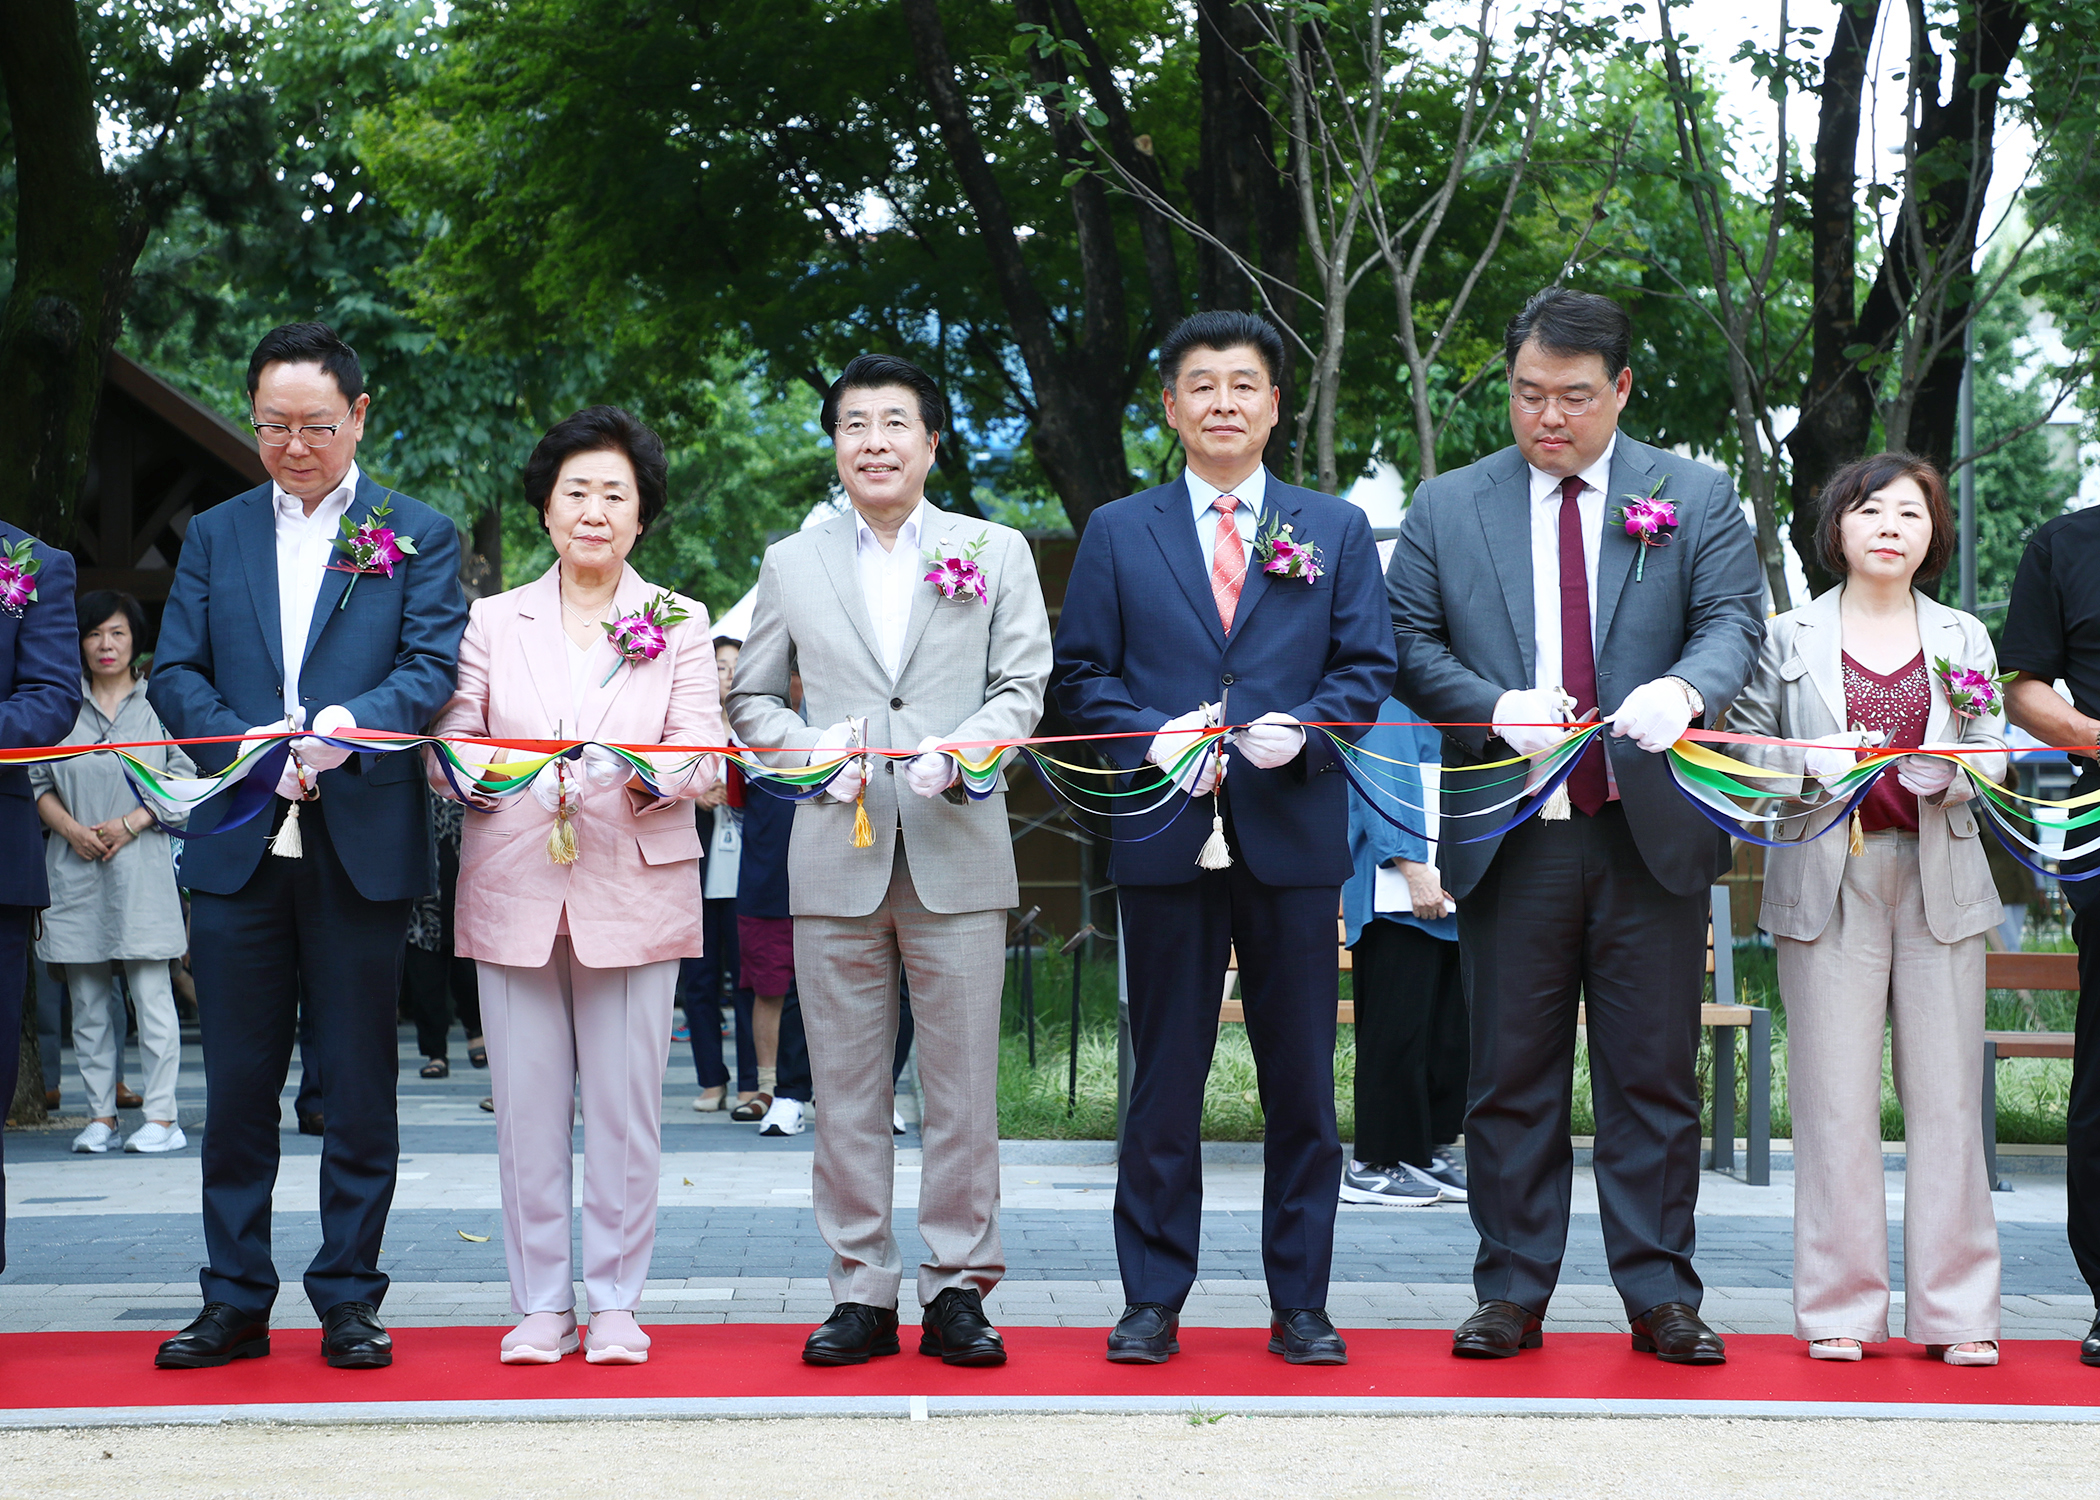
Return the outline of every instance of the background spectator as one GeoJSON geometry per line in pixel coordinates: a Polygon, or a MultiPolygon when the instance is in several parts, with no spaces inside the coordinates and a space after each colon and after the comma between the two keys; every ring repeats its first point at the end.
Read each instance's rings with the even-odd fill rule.
{"type": "Polygon", "coordinates": [[[458,883],[463,807],[447,798],[431,798],[430,827],[438,858],[439,891],[413,901],[403,972],[403,997],[418,1034],[418,1050],[426,1059],[419,1076],[438,1080],[449,1076],[448,1037],[455,1015],[464,1025],[470,1063],[478,1069],[488,1064],[481,1027],[475,962],[455,955],[454,912],[458,883]]]}

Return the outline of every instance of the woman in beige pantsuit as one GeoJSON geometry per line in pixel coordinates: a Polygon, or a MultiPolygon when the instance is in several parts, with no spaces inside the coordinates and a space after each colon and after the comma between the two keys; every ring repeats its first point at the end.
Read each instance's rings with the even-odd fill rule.
{"type": "MultiPolygon", "coordinates": [[[[1816,748],[1742,747],[1748,758],[1802,779],[1771,785],[1784,809],[1816,809],[1785,823],[1767,859],[1760,924],[1774,936],[1787,1023],[1795,1156],[1795,1326],[1813,1358],[1859,1360],[1863,1345],[1888,1339],[1889,1271],[1880,1124],[1884,1018],[1892,1034],[1895,1084],[1905,1112],[1905,1335],[1953,1365],[1996,1364],[2001,1260],[1981,1147],[1984,933],[2001,918],[1969,783],[1947,760],[1907,756],[1877,782],[1849,828],[1831,828],[1845,804],[1818,783],[1849,768],[1862,744],[2004,750],[2001,713],[1955,714],[1937,662],[1996,675],[1994,651],[1983,624],[1914,590],[1914,580],[1938,576],[1954,551],[1954,528],[1941,475],[1923,460],[1891,452],[1847,464],[1826,484],[1818,550],[1842,585],[1771,621],[1756,676],[1729,716],[1735,731],[1816,743],[1816,748]]],[[[1978,776],[2002,779],[2007,757],[1986,752],[1962,758],[1978,776]]]]}
{"type": "MultiPolygon", "coordinates": [[[[457,952],[476,961],[497,1128],[506,1256],[518,1325],[500,1343],[503,1363],[553,1363],[579,1346],[571,1263],[571,1126],[579,1082],[584,1128],[582,1275],[591,1315],[583,1351],[591,1364],[641,1364],[651,1343],[634,1318],[653,1250],[661,1147],[661,1102],[679,960],[701,955],[699,840],[690,803],[713,782],[712,757],[657,797],[620,757],[593,744],[576,759],[548,763],[525,794],[502,804],[474,793],[464,827],[455,920],[457,952]]],[[[722,744],[719,694],[707,614],[696,602],[676,600],[688,618],[663,627],[661,649],[644,661],[616,654],[604,625],[635,615],[659,596],[624,560],[665,504],[666,464],[659,439],[623,411],[597,406],[552,428],[525,466],[526,498],[541,511],[558,560],[539,580],[474,603],[460,653],[458,691],[437,720],[437,734],[506,739],[586,739],[620,745],[722,744]]],[[[432,761],[432,785],[450,789],[432,761]]]]}

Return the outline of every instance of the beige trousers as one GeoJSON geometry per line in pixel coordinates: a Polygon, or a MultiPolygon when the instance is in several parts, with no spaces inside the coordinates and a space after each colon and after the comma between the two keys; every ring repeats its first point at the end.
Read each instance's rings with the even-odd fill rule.
{"type": "Polygon", "coordinates": [[[141,1056],[145,1065],[143,1117],[148,1120],[171,1121],[177,1119],[176,1096],[181,1044],[178,1014],[172,991],[168,959],[63,964],[64,979],[72,991],[74,1046],[91,1117],[117,1117],[116,1092],[126,1034],[124,1010],[114,994],[114,968],[121,962],[137,1014],[141,1056]]]}
{"type": "Polygon", "coordinates": [[[499,1149],[499,1178],[513,1310],[518,1314],[567,1311],[574,1305],[571,1236],[573,1192],[571,1136],[579,1081],[585,1134],[581,1246],[587,1304],[592,1312],[637,1309],[652,1257],[660,1176],[662,1095],[679,961],[673,960],[602,971],[575,963],[567,936],[556,936],[549,963],[535,969],[477,962],[499,1149]]]}
{"type": "Polygon", "coordinates": [[[833,1300],[895,1307],[902,1275],[901,1252],[892,1229],[894,1170],[892,1058],[898,1024],[899,967],[908,978],[924,1107],[918,1229],[929,1250],[917,1280],[922,1305],[952,1285],[989,1293],[1005,1270],[999,1227],[998,1038],[1006,921],[1004,910],[946,914],[927,911],[914,890],[900,837],[889,888],[883,904],[865,918],[795,917],[795,959],[816,1103],[813,1203],[819,1229],[833,1253],[830,1282],[833,1300]]]}
{"type": "Polygon", "coordinates": [[[1864,854],[1849,858],[1830,923],[1815,942],[1777,938],[1779,984],[1787,1012],[1789,1079],[1795,1153],[1795,1328],[1800,1339],[1848,1338],[1873,1343],[1889,1338],[1889,1273],[1885,1178],[1879,1144],[1884,1022],[1893,1034],[1894,1082],[1905,1112],[1907,1157],[1904,1178],[1905,1337],[1919,1344],[1952,1344],[2000,1336],[2000,1251],[1981,1145],[1982,1034],[1984,1027],[1984,945],[1981,935],[1945,945],[1933,938],[1924,914],[1916,836],[1888,831],[1867,835],[1864,854]]]}

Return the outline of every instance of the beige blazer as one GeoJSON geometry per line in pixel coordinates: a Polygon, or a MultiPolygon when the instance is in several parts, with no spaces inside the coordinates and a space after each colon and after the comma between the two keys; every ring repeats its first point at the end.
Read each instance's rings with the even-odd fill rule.
{"type": "MultiPolygon", "coordinates": [[[[929,735],[949,742],[1015,739],[1034,734],[1052,661],[1050,627],[1029,545],[1017,530],[928,507],[921,551],[958,551],[983,537],[979,562],[988,574],[990,602],[945,599],[931,583],[916,583],[899,674],[894,682],[882,663],[858,577],[855,516],[851,511],[776,543],[765,553],[751,620],[730,691],[727,711],[742,743],[790,753],[765,757],[783,767],[803,765],[824,727],[865,714],[872,746],[911,750],[929,735]],[[807,719],[787,707],[790,674],[800,670],[807,719]]],[[[795,916],[861,917],[876,911],[888,890],[900,823],[914,890],[929,911],[948,914],[1010,908],[1019,898],[1003,786],[983,801],[913,795],[903,784],[900,761],[879,761],[864,798],[875,841],[867,850],[850,847],[855,808],[823,797],[796,808],[789,857],[790,902],[795,916]]]]}
{"type": "MultiPolygon", "coordinates": [[[[579,857],[567,867],[552,862],[546,847],[555,818],[528,793],[468,808],[464,824],[455,923],[459,956],[517,967],[543,966],[564,920],[576,959],[590,969],[613,969],[702,954],[698,863],[703,853],[690,803],[717,775],[713,758],[662,801],[627,787],[587,794],[573,820],[579,857]]],[[[603,655],[584,680],[580,718],[568,675],[571,647],[562,630],[558,572],[552,568],[537,581],[473,603],[460,654],[458,690],[436,720],[436,734],[522,739],[585,738],[621,745],[724,744],[708,615],[703,605],[681,598],[689,618],[668,630],[666,650],[651,662],[620,666],[606,682],[603,655]]],[[[643,607],[659,592],[627,566],[614,598],[620,613],[643,607]]],[[[432,757],[431,786],[450,792],[432,757]]]]}
{"type": "MultiPolygon", "coordinates": [[[[1756,674],[1731,711],[1727,727],[1735,732],[1815,741],[1848,727],[1842,673],[1841,588],[1833,588],[1803,607],[1771,619],[1756,674]]],[[[1820,937],[1831,915],[1844,874],[1849,842],[1843,829],[1806,843],[1836,819],[1844,805],[1803,775],[1803,751],[1789,747],[1728,746],[1740,758],[1798,779],[1768,784],[1792,804],[1822,804],[1814,815],[1792,821],[1770,836],[1795,839],[1794,846],[1768,850],[1759,923],[1770,934],[1807,941],[1820,937]]],[[[1980,839],[1979,814],[1965,803],[1974,795],[1967,779],[1959,776],[1939,798],[1919,800],[1919,861],[1928,924],[1935,938],[1948,944],[1996,926],[2003,917],[1980,839]]],[[[1939,659],[1996,674],[1996,655],[1981,622],[1921,594],[1914,594],[1920,638],[1931,679],[1932,699],[1926,741],[2005,748],[2003,717],[1973,718],[1958,734],[1934,663],[1939,659]]],[[[2002,781],[2008,758],[2002,754],[1964,757],[1978,775],[2002,781]]]]}

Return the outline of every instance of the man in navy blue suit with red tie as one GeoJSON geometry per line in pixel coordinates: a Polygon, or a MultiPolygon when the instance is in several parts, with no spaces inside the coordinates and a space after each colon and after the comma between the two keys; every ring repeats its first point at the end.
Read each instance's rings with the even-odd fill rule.
{"type": "Polygon", "coordinates": [[[1253,314],[1211,311],[1184,320],[1160,345],[1165,412],[1185,446],[1183,477],[1104,507],[1088,519],[1057,628],[1053,693],[1079,733],[1135,736],[1101,741],[1124,768],[1173,767],[1208,723],[1239,726],[1215,753],[1178,770],[1184,798],[1120,822],[1109,873],[1118,886],[1136,1061],[1113,1219],[1127,1306],[1107,1344],[1110,1361],[1159,1364],[1177,1351],[1178,1314],[1196,1277],[1201,1207],[1200,1115],[1230,951],[1236,950],[1265,1119],[1263,1257],[1273,1314],[1269,1348],[1294,1363],[1346,1363],[1346,1347],[1325,1312],[1342,1156],[1333,1105],[1339,889],[1352,871],[1347,831],[1349,789],[1334,742],[1315,725],[1371,722],[1397,670],[1372,533],[1362,511],[1334,497],[1281,483],[1260,462],[1279,412],[1280,335],[1253,314]],[[1203,847],[1218,824],[1231,862],[1222,869],[1203,847]]]}

